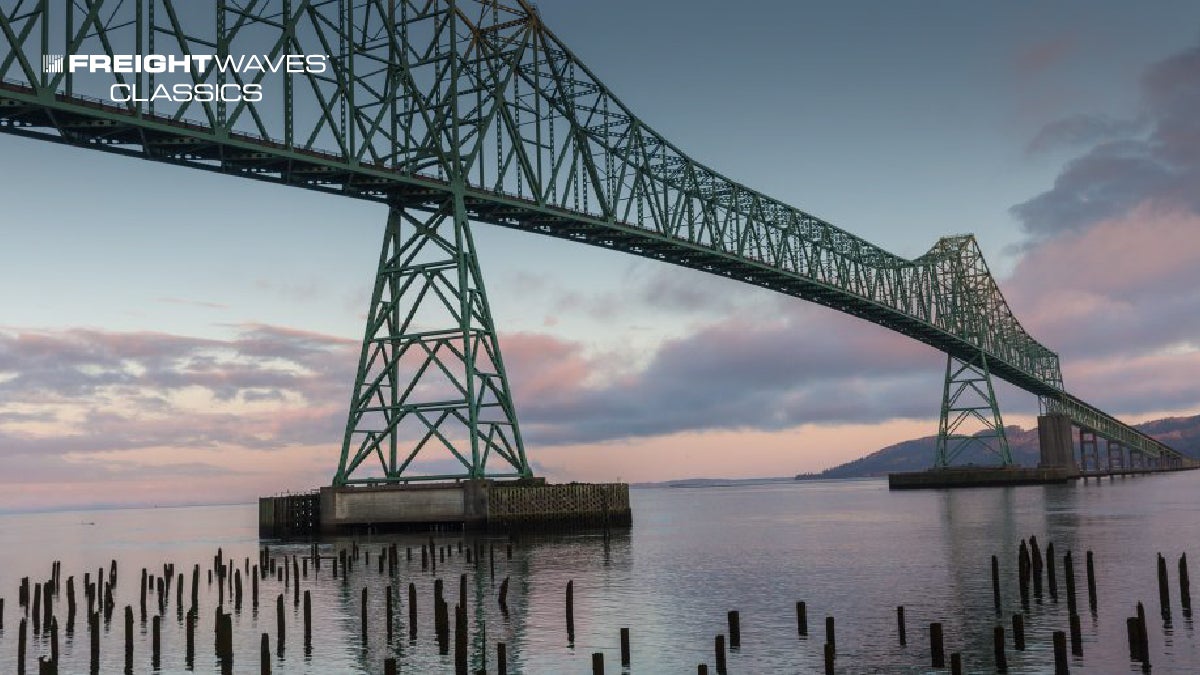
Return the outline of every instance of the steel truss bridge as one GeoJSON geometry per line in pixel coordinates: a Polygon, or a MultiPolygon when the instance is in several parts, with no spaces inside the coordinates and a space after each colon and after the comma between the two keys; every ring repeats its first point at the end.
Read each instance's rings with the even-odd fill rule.
{"type": "MultiPolygon", "coordinates": [[[[974,444],[983,444],[1004,464],[1012,462],[991,382],[995,376],[1039,397],[1042,411],[1067,415],[1095,450],[1098,437],[1143,463],[1164,467],[1191,465],[1181,454],[1065,391],[1058,355],[1029,335],[1010,310],[972,235],[944,237],[920,258],[905,259],[795,207],[761,194],[692,159],[636,116],[549,30],[527,0],[102,0],[1,0],[0,5],[0,132],[380,202],[390,208],[335,484],[531,475],[469,225],[477,221],[604,247],[720,275],[831,307],[933,346],[948,355],[935,465],[948,465],[974,444]],[[70,56],[152,55],[201,56],[192,69],[163,72],[71,72],[70,56]],[[288,55],[317,55],[323,67],[237,68],[228,61],[251,55],[271,64],[288,55]],[[462,471],[422,476],[413,461],[423,453],[452,453],[462,471]]],[[[2,163],[14,171],[20,160],[8,156],[2,163]]]]}

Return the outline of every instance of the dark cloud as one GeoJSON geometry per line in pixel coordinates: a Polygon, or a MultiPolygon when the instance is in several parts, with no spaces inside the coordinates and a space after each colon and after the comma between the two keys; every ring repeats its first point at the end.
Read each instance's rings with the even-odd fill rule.
{"type": "Polygon", "coordinates": [[[544,344],[506,348],[524,432],[531,442],[547,444],[578,443],[716,429],[780,429],[806,423],[870,422],[896,418],[926,418],[936,413],[941,356],[932,350],[873,325],[794,300],[789,309],[767,319],[737,314],[662,345],[644,369],[625,373],[618,354],[590,360],[582,355],[580,346],[563,343],[547,344],[544,336],[523,336],[514,341],[544,344]],[[607,372],[615,374],[596,383],[595,374],[607,372]]]}
{"type": "Polygon", "coordinates": [[[1079,230],[1104,219],[1119,217],[1146,201],[1182,207],[1200,213],[1200,47],[1193,47],[1149,67],[1142,80],[1145,133],[1131,134],[1142,123],[1082,115],[1051,123],[1034,140],[1031,147],[1050,147],[1068,141],[1079,143],[1102,141],[1065,167],[1050,190],[1014,207],[1013,213],[1036,240],[1064,231],[1079,230]],[[1128,134],[1127,138],[1108,140],[1128,134]]]}

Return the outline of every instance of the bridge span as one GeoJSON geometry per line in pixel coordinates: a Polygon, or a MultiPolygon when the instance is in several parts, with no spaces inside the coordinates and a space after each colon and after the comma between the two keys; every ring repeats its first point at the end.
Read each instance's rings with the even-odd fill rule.
{"type": "MultiPolygon", "coordinates": [[[[212,5],[181,0],[24,0],[0,6],[0,132],[383,203],[390,208],[335,485],[407,482],[411,480],[529,476],[530,471],[469,224],[482,222],[604,247],[716,274],[834,308],[933,346],[948,355],[935,465],[948,466],[974,445],[984,445],[1002,465],[1012,463],[991,381],[996,376],[1038,397],[1045,418],[1078,431],[1080,453],[1099,447],[1162,468],[1193,467],[1193,460],[1067,392],[1057,354],[1031,336],[1014,316],[972,235],[945,236],[915,260],[900,257],[811,214],[759,193],[692,159],[642,121],[550,30],[526,0],[217,0],[212,5]],[[410,464],[425,450],[456,456],[463,472],[433,476],[414,475],[410,464]],[[178,70],[157,71],[143,58],[121,73],[121,55],[190,57],[178,70]],[[290,55],[304,56],[293,69],[264,67],[290,55]],[[257,70],[237,60],[260,56],[257,70]]],[[[1061,459],[1061,441],[1043,460],[1061,459]]]]}

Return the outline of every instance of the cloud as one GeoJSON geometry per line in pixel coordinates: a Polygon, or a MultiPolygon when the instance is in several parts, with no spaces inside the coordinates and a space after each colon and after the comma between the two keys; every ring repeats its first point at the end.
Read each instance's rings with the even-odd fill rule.
{"type": "Polygon", "coordinates": [[[582,346],[543,336],[521,335],[507,337],[504,344],[524,433],[531,442],[549,444],[594,442],[716,429],[779,429],[806,423],[836,423],[905,418],[926,418],[936,413],[936,380],[940,374],[940,355],[930,349],[870,324],[796,300],[774,315],[736,313],[699,328],[687,336],[666,341],[643,368],[632,372],[625,368],[620,353],[588,358],[582,346]],[[910,395],[913,389],[931,392],[928,397],[910,395]]]}
{"type": "Polygon", "coordinates": [[[1139,120],[1122,120],[1094,114],[1077,114],[1053,122],[1043,127],[1027,147],[1028,154],[1040,154],[1061,149],[1069,149],[1074,150],[1095,145],[1100,142],[1130,137],[1144,127],[1144,122],[1139,120]]]}
{"type": "Polygon", "coordinates": [[[1029,147],[1042,149],[1075,146],[1082,154],[1066,164],[1050,190],[1012,208],[1030,236],[1010,278],[1002,285],[1020,319],[1038,339],[1060,353],[1067,389],[1119,415],[1200,410],[1200,385],[1185,375],[1200,369],[1200,46],[1194,46],[1150,66],[1141,79],[1142,116],[1128,122],[1097,115],[1077,115],[1047,125],[1029,147]]]}
{"type": "Polygon", "coordinates": [[[1030,148],[1047,148],[1067,143],[1097,143],[1088,151],[1068,164],[1057,178],[1052,188],[1011,209],[1035,241],[1061,232],[1079,230],[1097,222],[1125,215],[1146,201],[1200,212],[1200,46],[1195,46],[1151,66],[1141,80],[1144,113],[1139,120],[1117,120],[1080,114],[1046,125],[1031,144],[1030,148]]]}

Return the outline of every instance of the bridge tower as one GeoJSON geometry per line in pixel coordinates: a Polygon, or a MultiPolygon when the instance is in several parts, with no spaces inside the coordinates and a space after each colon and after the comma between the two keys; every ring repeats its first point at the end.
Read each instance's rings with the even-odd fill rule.
{"type": "MultiPolygon", "coordinates": [[[[1001,466],[1010,466],[1013,462],[993,384],[986,348],[977,348],[965,354],[948,351],[934,465],[938,468],[948,467],[964,453],[980,447],[997,458],[1001,466]]],[[[1000,317],[1008,311],[974,236],[968,234],[942,237],[922,260],[930,266],[938,313],[952,330],[973,344],[986,345],[1004,322],[1000,317]]]]}
{"type": "Polygon", "coordinates": [[[378,266],[334,485],[396,483],[418,480],[444,480],[531,476],[462,195],[458,190],[427,212],[394,204],[390,208],[378,266]],[[436,455],[452,468],[433,469],[414,463],[420,455],[427,460],[436,455]],[[378,471],[365,475],[378,460],[378,471]]]}
{"type": "Polygon", "coordinates": [[[981,352],[976,361],[966,361],[947,355],[947,361],[935,456],[935,468],[949,467],[959,456],[973,448],[981,448],[996,456],[1002,466],[1010,466],[1013,462],[987,363],[986,355],[981,352]]]}

